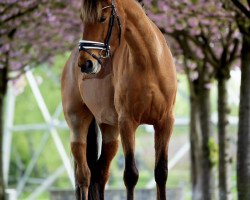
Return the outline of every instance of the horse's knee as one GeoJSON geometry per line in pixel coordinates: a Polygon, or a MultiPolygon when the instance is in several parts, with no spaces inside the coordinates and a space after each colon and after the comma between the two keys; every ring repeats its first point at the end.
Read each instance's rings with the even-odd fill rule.
{"type": "Polygon", "coordinates": [[[76,163],[75,172],[76,180],[78,185],[81,189],[88,188],[90,184],[90,179],[91,173],[87,163],[86,156],[86,144],[81,143],[77,142],[72,142],[71,145],[71,150],[74,157],[74,159],[76,163]]]}
{"type": "Polygon", "coordinates": [[[134,188],[137,183],[139,176],[138,169],[137,169],[135,164],[134,157],[132,155],[128,155],[127,157],[126,155],[125,161],[125,165],[124,178],[124,182],[127,188],[132,189],[134,188]]]}
{"type": "Polygon", "coordinates": [[[168,164],[167,159],[166,159],[162,157],[162,158],[159,159],[158,163],[156,163],[155,172],[154,170],[155,176],[155,180],[158,185],[164,186],[166,183],[168,175],[168,164]]]}
{"type": "Polygon", "coordinates": [[[118,140],[113,140],[115,141],[111,141],[107,143],[103,143],[102,146],[102,151],[101,155],[100,160],[101,163],[107,167],[105,168],[109,168],[111,162],[115,156],[118,150],[118,144],[119,146],[118,140]]]}

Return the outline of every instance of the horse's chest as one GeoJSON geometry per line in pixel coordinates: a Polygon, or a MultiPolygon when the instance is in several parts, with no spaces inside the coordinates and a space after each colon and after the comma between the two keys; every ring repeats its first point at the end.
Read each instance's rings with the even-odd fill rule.
{"type": "Polygon", "coordinates": [[[81,87],[81,92],[82,98],[84,102],[92,113],[96,119],[98,123],[104,123],[108,124],[113,125],[117,123],[117,115],[114,106],[114,91],[113,87],[111,83],[111,78],[112,77],[108,76],[103,79],[94,79],[84,80],[80,87],[81,87]]]}

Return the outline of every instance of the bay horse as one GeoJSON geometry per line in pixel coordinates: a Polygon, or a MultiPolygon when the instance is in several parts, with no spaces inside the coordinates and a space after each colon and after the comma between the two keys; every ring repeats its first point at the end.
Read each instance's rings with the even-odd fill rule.
{"type": "Polygon", "coordinates": [[[154,126],[155,134],[155,165],[154,174],[157,187],[157,200],[166,200],[166,184],[168,173],[168,151],[169,141],[172,133],[174,120],[173,111],[176,96],[177,86],[176,71],[172,55],[163,35],[153,22],[148,18],[140,4],[135,0],[82,0],[81,13],[84,29],[82,37],[77,48],[74,49],[64,68],[62,76],[62,95],[64,115],[72,133],[70,138],[71,150],[75,164],[76,198],[84,200],[95,200],[104,199],[105,184],[108,180],[110,164],[118,149],[118,137],[120,136],[125,159],[124,181],[126,188],[128,200],[134,199],[134,189],[139,176],[135,161],[135,131],[140,124],[150,124],[154,126]],[[102,141],[100,153],[98,157],[98,126],[101,131],[102,141]]]}

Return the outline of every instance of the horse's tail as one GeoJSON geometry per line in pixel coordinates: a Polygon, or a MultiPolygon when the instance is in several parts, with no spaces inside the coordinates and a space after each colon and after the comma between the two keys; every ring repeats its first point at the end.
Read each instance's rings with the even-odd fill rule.
{"type": "Polygon", "coordinates": [[[99,129],[98,131],[98,126],[95,119],[93,119],[90,125],[88,130],[87,141],[87,159],[88,165],[90,169],[91,173],[91,180],[89,188],[88,197],[89,200],[96,200],[100,199],[99,194],[99,190],[95,182],[95,180],[93,180],[93,178],[96,173],[95,169],[96,169],[98,157],[98,145],[99,147],[98,139],[99,129]]]}

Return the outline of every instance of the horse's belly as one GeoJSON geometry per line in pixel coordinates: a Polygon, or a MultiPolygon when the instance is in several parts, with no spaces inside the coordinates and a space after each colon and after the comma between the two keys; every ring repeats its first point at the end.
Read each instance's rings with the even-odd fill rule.
{"type": "Polygon", "coordinates": [[[92,113],[96,119],[98,123],[103,123],[113,125],[117,124],[117,114],[115,110],[114,103],[114,91],[111,80],[111,75],[109,75],[102,79],[90,79],[84,80],[81,84],[81,92],[82,98],[84,102],[92,113]]]}

